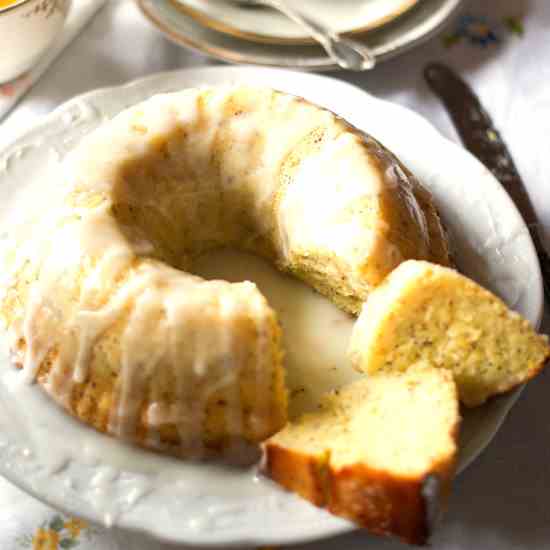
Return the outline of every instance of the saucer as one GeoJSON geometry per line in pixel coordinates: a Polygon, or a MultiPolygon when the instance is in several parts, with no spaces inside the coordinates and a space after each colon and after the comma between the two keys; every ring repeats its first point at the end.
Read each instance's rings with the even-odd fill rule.
{"type": "MultiPolygon", "coordinates": [[[[177,6],[174,0],[136,0],[137,4],[146,18],[168,38],[178,44],[227,62],[253,65],[274,66],[307,70],[331,70],[340,69],[319,45],[307,45],[271,44],[256,42],[217,31],[198,23],[193,16],[181,10],[181,6],[177,6]]],[[[354,39],[362,42],[370,48],[378,62],[391,58],[427,40],[440,31],[461,6],[463,0],[422,0],[395,20],[379,28],[365,33],[354,35],[354,39]]]]}

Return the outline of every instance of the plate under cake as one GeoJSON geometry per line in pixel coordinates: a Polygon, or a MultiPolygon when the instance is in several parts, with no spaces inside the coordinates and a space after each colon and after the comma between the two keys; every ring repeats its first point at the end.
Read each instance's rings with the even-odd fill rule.
{"type": "MultiPolygon", "coordinates": [[[[352,530],[354,525],[315,509],[256,475],[256,471],[241,471],[217,465],[200,466],[140,451],[86,428],[57,409],[36,387],[22,387],[5,351],[0,360],[0,471],[18,486],[59,508],[99,522],[140,530],[158,538],[176,543],[226,546],[232,544],[283,544],[320,538],[352,530]],[[52,438],[50,433],[64,433],[64,438],[52,438]]],[[[158,93],[206,84],[211,85],[234,82],[275,87],[327,107],[377,138],[397,154],[430,190],[455,244],[455,257],[460,270],[500,295],[510,305],[537,327],[542,313],[542,286],[536,256],[526,228],[513,204],[492,176],[472,156],[440,136],[425,120],[407,109],[376,99],[348,84],[320,76],[278,70],[226,67],[161,74],[118,88],[100,90],[72,100],[47,117],[4,152],[0,162],[1,219],[9,229],[9,212],[30,181],[39,181],[45,187],[58,162],[88,132],[126,107],[158,93]]],[[[520,392],[495,399],[464,417],[458,470],[463,469],[487,445],[520,392]]]]}

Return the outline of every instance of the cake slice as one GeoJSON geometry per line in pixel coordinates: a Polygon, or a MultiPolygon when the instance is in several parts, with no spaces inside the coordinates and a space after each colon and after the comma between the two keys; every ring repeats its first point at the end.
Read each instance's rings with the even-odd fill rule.
{"type": "Polygon", "coordinates": [[[422,544],[426,541],[433,523],[444,506],[453,474],[457,449],[456,440],[459,422],[459,409],[455,385],[449,372],[419,363],[405,372],[389,372],[367,377],[325,396],[318,411],[307,414],[287,426],[265,443],[267,475],[288,489],[335,514],[351,520],[377,534],[395,535],[410,543],[422,544]]]}
{"type": "Polygon", "coordinates": [[[461,401],[468,406],[480,405],[493,395],[505,392],[527,381],[541,370],[550,353],[547,336],[538,335],[526,320],[508,308],[498,297],[456,271],[427,262],[410,260],[401,264],[370,294],[354,327],[350,344],[350,358],[357,369],[369,373],[381,371],[403,371],[419,360],[426,360],[435,366],[452,371],[457,385],[461,401]]]}

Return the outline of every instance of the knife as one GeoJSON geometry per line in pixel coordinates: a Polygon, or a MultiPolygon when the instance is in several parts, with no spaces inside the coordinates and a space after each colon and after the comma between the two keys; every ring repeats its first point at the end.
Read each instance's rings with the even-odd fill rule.
{"type": "Polygon", "coordinates": [[[478,98],[469,85],[450,68],[440,63],[430,63],[425,67],[424,76],[429,86],[442,102],[451,118],[465,147],[492,172],[511,198],[521,214],[528,228],[539,259],[546,298],[550,301],[550,257],[543,244],[537,229],[539,226],[534,208],[511,155],[499,132],[478,98]]]}

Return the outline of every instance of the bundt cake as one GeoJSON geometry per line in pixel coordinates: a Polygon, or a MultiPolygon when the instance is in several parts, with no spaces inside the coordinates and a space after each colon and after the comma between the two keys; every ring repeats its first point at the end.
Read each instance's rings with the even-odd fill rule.
{"type": "Polygon", "coordinates": [[[410,260],[399,265],[369,296],[353,329],[350,345],[350,355],[355,367],[370,374],[382,371],[404,370],[419,360],[429,360],[434,366],[450,370],[455,377],[461,401],[468,406],[480,405],[493,395],[503,393],[529,380],[541,370],[550,353],[547,337],[536,334],[530,324],[518,314],[508,309],[502,301],[490,292],[454,270],[423,261],[410,260]]]}
{"type": "Polygon", "coordinates": [[[15,358],[29,380],[37,380],[65,409],[97,429],[155,449],[176,449],[185,457],[226,449],[237,442],[259,442],[285,425],[287,405],[279,327],[276,316],[254,284],[204,280],[192,275],[193,259],[208,250],[229,245],[264,256],[281,269],[297,276],[349,312],[356,313],[371,290],[404,259],[415,258],[449,263],[446,239],[429,195],[385,147],[330,112],[296,97],[268,89],[224,86],[159,95],[126,110],[86,136],[66,160],[60,184],[66,188],[62,202],[36,230],[33,243],[14,243],[7,268],[11,275],[0,300],[0,311],[11,332],[15,358]]]}
{"type": "Polygon", "coordinates": [[[289,424],[264,444],[266,453],[265,472],[274,480],[317,505],[353,521],[377,534],[394,534],[411,543],[421,544],[425,542],[432,526],[444,507],[453,474],[457,450],[457,437],[460,417],[455,385],[451,373],[421,363],[411,366],[406,372],[382,372],[364,378],[326,396],[321,408],[289,424]]]}

